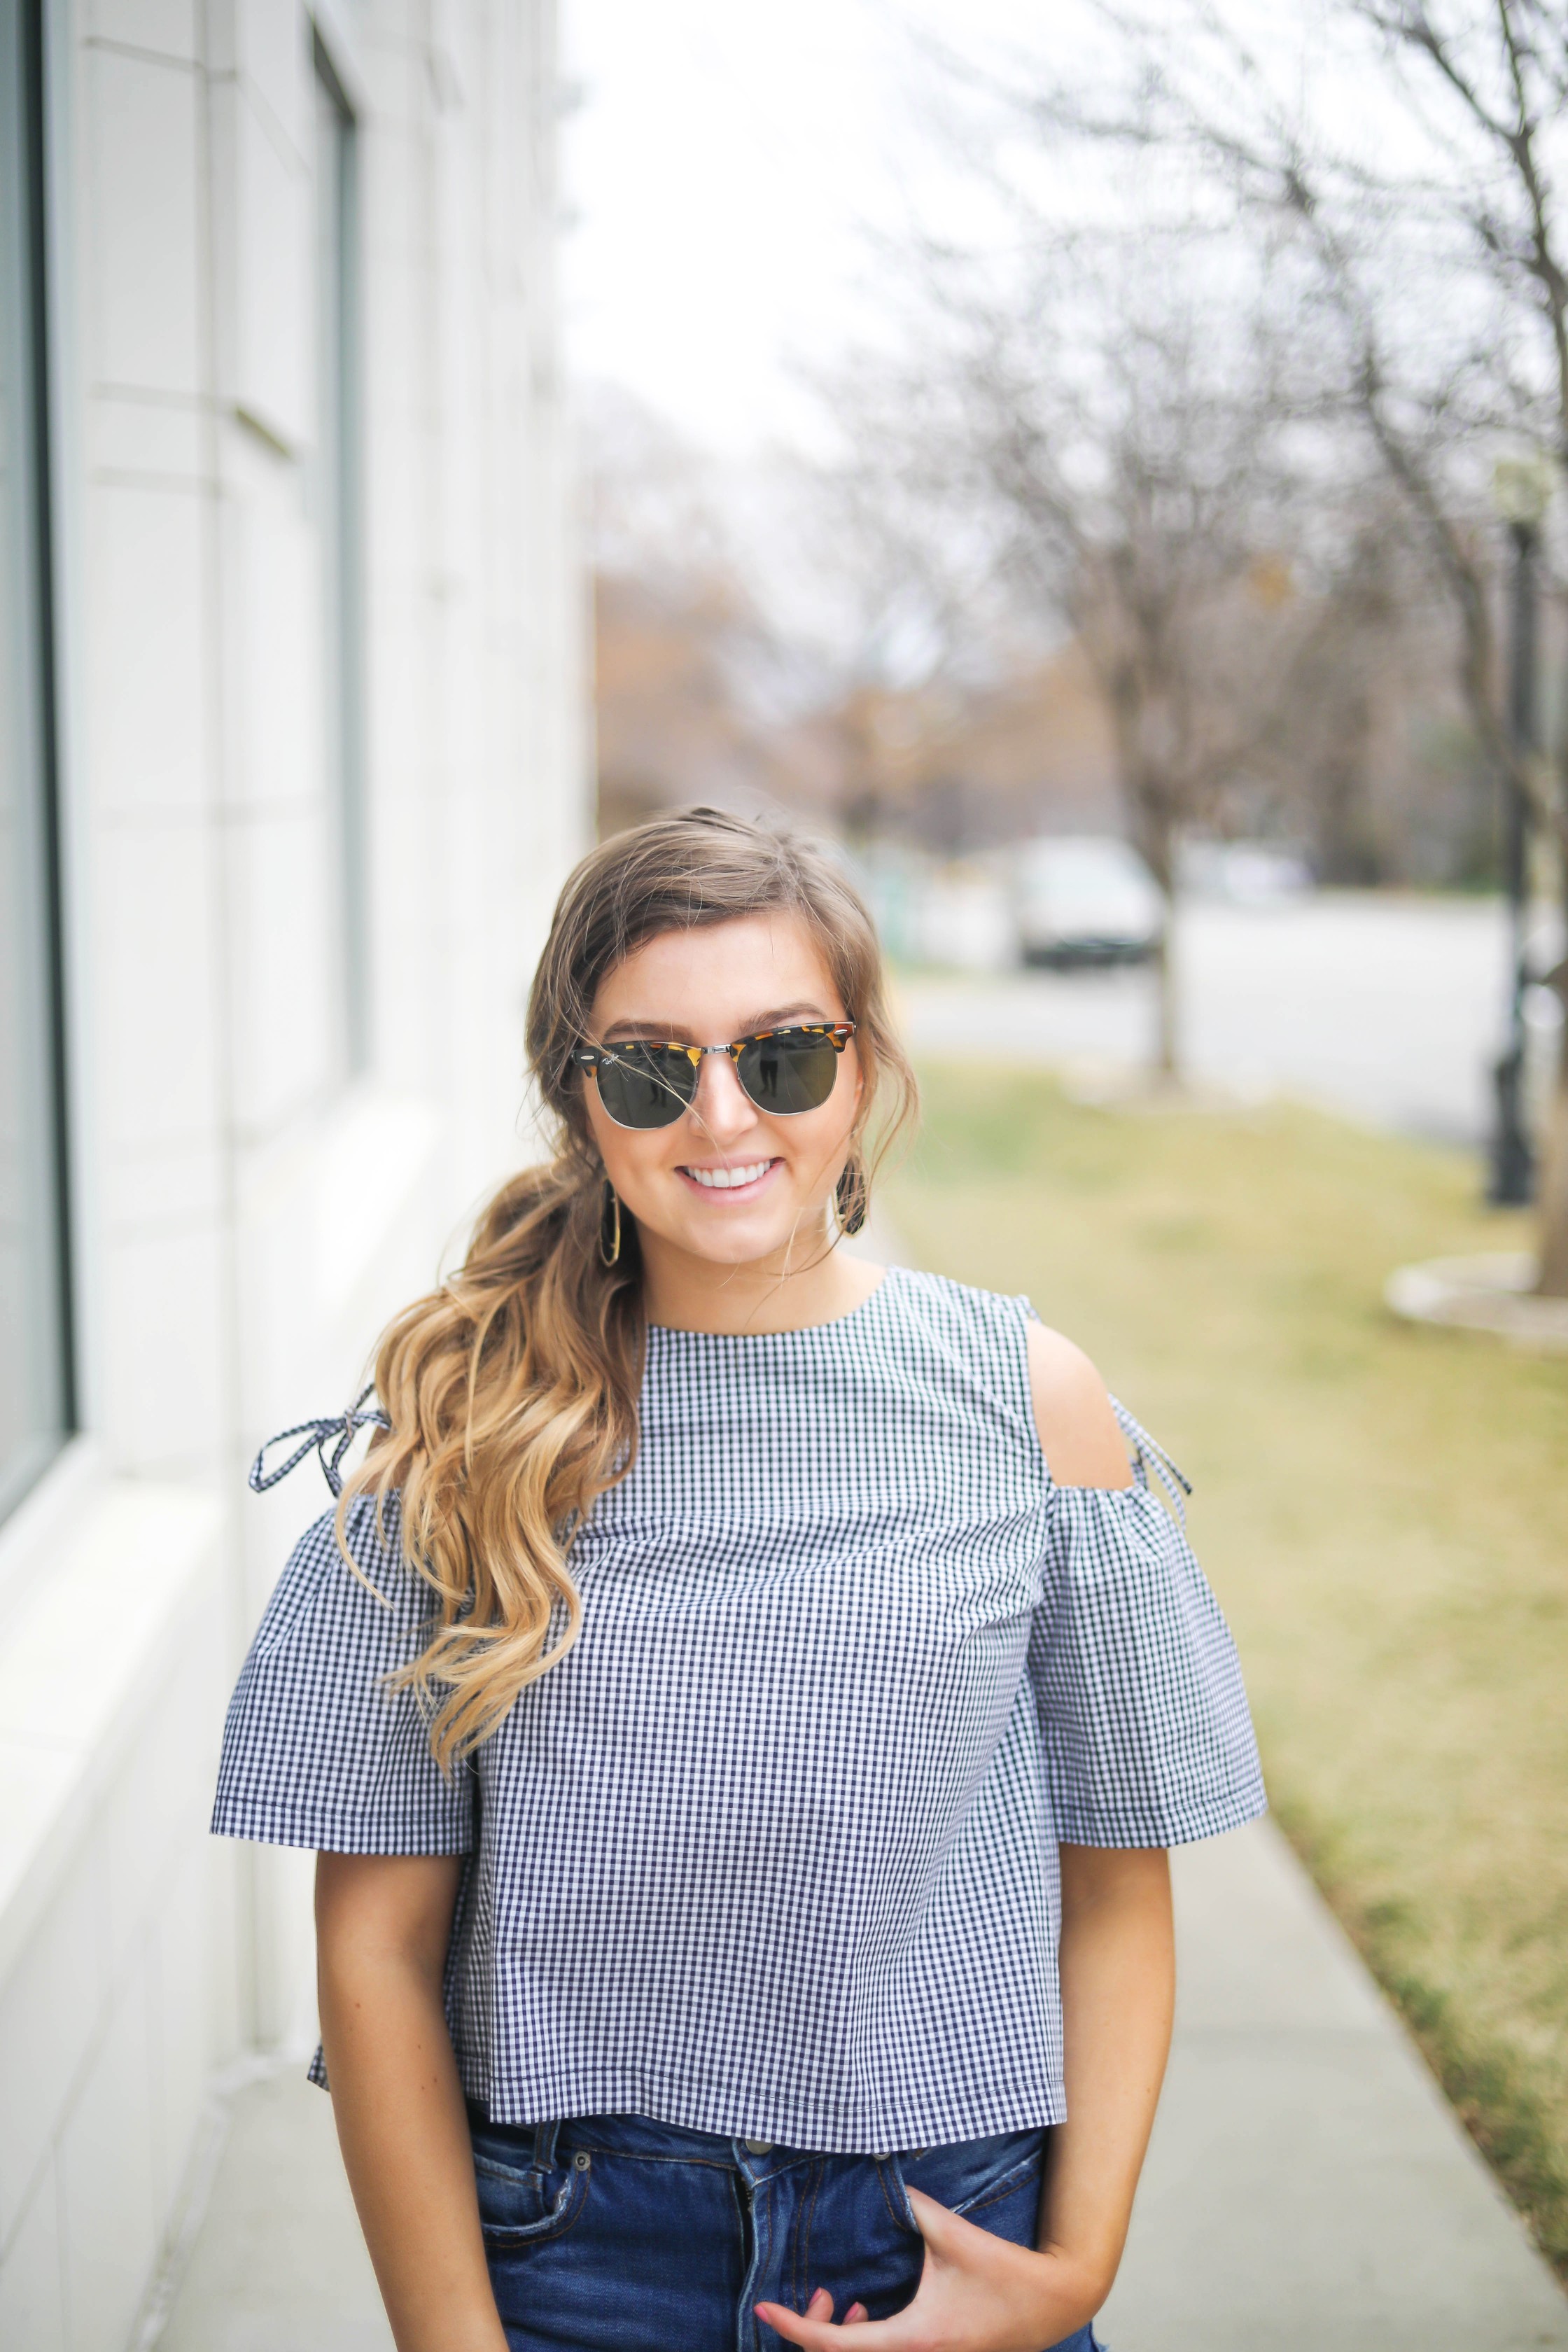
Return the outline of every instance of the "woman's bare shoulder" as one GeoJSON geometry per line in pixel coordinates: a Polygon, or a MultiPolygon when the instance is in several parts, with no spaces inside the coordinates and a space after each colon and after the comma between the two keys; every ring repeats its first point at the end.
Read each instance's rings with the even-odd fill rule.
{"type": "Polygon", "coordinates": [[[1104,1382],[1089,1356],[1062,1334],[1032,1321],[1027,1331],[1028,1365],[1035,1417],[1041,1445],[1056,1484],[1120,1489],[1133,1483],[1128,1454],[1104,1382]]]}

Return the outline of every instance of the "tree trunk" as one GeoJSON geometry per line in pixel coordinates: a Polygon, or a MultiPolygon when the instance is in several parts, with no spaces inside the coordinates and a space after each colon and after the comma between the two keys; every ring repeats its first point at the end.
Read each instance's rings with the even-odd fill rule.
{"type": "MultiPolygon", "coordinates": [[[[1154,1071],[1163,1081],[1179,1082],[1181,1060],[1174,950],[1178,817],[1187,804],[1157,740],[1171,730],[1165,726],[1166,698],[1149,694],[1145,667],[1124,660],[1100,672],[1118,747],[1122,798],[1133,845],[1148,869],[1162,897],[1163,919],[1159,943],[1150,961],[1155,991],[1154,1071]]],[[[1094,658],[1091,642],[1086,637],[1091,664],[1094,658]]]]}
{"type": "Polygon", "coordinates": [[[1179,803],[1166,779],[1144,772],[1131,798],[1135,843],[1159,890],[1163,903],[1163,922],[1159,943],[1151,961],[1155,992],[1154,1068],[1161,1079],[1178,1082],[1182,1065],[1176,943],[1176,874],[1177,828],[1170,811],[1179,803]]]}
{"type": "Polygon", "coordinates": [[[1180,1075],[1179,1033],[1174,927],[1174,895],[1168,887],[1164,891],[1164,925],[1153,961],[1156,999],[1156,1066],[1161,1077],[1175,1082],[1180,1075]]]}

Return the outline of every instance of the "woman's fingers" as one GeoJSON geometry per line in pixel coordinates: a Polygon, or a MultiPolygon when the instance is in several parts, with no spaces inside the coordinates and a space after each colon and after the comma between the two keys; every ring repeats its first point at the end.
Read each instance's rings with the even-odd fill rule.
{"type": "MultiPolygon", "coordinates": [[[[822,2324],[831,2323],[834,2315],[834,2300],[830,2291],[819,2287],[812,2294],[803,2316],[808,2320],[822,2324]]],[[[842,2325],[846,2326],[866,2321],[868,2316],[866,2305],[856,2300],[846,2312],[842,2325]]]]}
{"type": "MultiPolygon", "coordinates": [[[[819,2288],[813,2293],[807,2305],[805,2316],[817,2321],[831,2322],[834,2312],[834,2302],[831,2294],[826,2288],[819,2288]]],[[[847,2325],[866,2320],[868,2316],[866,2305],[856,2300],[846,2312],[843,2324],[847,2325]]]]}
{"type": "Polygon", "coordinates": [[[785,2341],[805,2347],[805,2352],[839,2352],[832,2339],[853,2325],[857,2339],[856,2352],[897,2352],[910,2342],[900,2315],[888,2322],[869,2323],[861,2305],[853,2305],[841,2325],[792,2312],[781,2305],[764,2301],[753,2306],[756,2315],[785,2341]]]}

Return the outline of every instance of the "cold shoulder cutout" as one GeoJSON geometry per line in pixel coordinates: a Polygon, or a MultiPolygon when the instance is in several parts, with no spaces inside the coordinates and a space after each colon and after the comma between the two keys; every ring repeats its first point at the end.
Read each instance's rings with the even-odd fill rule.
{"type": "Polygon", "coordinates": [[[1026,1344],[1033,1413],[1039,1440],[1054,1478],[1058,1484],[1123,1487],[1132,1483],[1132,1474],[1119,1430],[1116,1408],[1095,1365],[1079,1347],[1036,1318],[1027,1323],[1026,1344]]]}

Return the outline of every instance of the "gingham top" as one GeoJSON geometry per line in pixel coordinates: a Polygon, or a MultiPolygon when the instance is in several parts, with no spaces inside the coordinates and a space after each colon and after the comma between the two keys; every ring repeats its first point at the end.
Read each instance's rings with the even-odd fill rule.
{"type": "Polygon", "coordinates": [[[1158,1847],[1225,1832],[1264,1810],[1259,1768],[1236,1654],[1217,1605],[1178,1527],[1149,1489],[1146,1464],[1164,1459],[1126,1416],[1138,1479],[1123,1491],[1054,1486],[1032,1419],[1025,1302],[894,1269],[858,1309],[825,1326],[741,1337],[650,1329],[635,1467],[596,1502],[570,1554],[585,1615],[578,1643],[523,1695],[470,1765],[444,1780],[413,1700],[381,1681],[420,1646],[427,1590],[378,1541],[371,1503],[353,1506],[350,1543],[385,1603],[346,1570],[327,1515],[302,1538],[264,1616],[228,1710],[214,1830],[320,1850],[467,1857],[448,1967],[448,2011],[465,2090],[500,2122],[626,2111],[695,2128],[839,2152],[937,2144],[1057,2121],[1065,2114],[1058,1969],[1058,1843],[1158,1847]]]}

